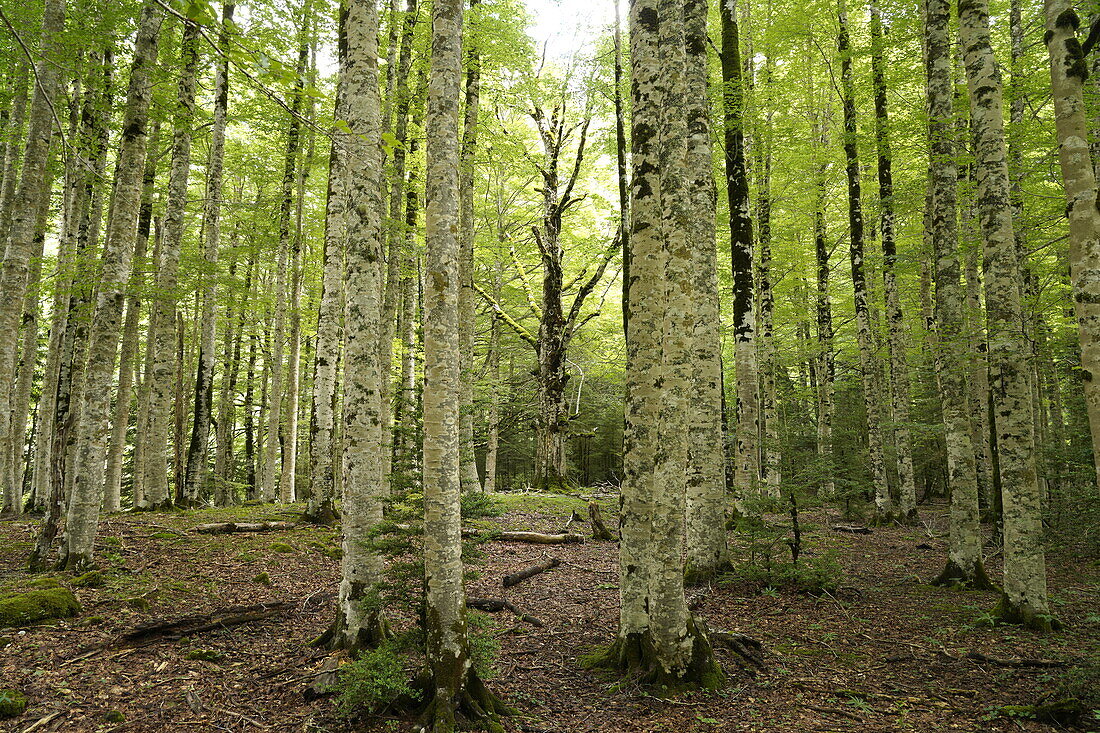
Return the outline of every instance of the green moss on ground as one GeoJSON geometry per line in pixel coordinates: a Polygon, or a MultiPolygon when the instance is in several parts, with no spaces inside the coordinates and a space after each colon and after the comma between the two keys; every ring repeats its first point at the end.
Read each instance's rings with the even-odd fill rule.
{"type": "Polygon", "coordinates": [[[253,582],[259,583],[267,586],[271,586],[272,584],[271,578],[267,572],[261,572],[252,578],[253,582]]]}
{"type": "Polygon", "coordinates": [[[26,710],[28,703],[27,697],[18,691],[9,689],[0,689],[0,718],[14,718],[20,716],[26,710]]]}
{"type": "Polygon", "coordinates": [[[270,546],[271,551],[278,553],[293,553],[297,551],[295,547],[287,543],[281,542],[273,542],[270,546]]]}
{"type": "Polygon", "coordinates": [[[210,649],[192,649],[186,653],[186,658],[190,660],[198,660],[214,662],[219,661],[226,656],[221,652],[210,649]]]}
{"type": "Polygon", "coordinates": [[[93,570],[77,577],[70,581],[71,587],[84,588],[95,588],[103,586],[105,581],[104,575],[101,571],[93,570]]]}
{"type": "Polygon", "coordinates": [[[33,590],[26,593],[11,596],[0,601],[0,628],[29,625],[44,620],[66,618],[77,615],[81,610],[81,606],[71,591],[66,588],[57,587],[33,590]]]}

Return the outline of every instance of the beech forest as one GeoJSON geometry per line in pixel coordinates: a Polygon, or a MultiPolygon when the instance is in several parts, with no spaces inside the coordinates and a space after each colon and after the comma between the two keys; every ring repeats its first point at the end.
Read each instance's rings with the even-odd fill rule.
{"type": "Polygon", "coordinates": [[[1050,0],[0,0],[0,730],[22,733],[209,731],[582,733],[1100,731],[1100,3],[1050,0]]]}

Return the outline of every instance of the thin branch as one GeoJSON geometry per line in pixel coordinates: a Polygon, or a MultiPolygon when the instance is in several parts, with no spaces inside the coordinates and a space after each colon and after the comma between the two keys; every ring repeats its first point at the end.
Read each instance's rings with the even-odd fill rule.
{"type": "Polygon", "coordinates": [[[501,307],[478,283],[474,282],[473,285],[474,290],[480,294],[493,311],[496,318],[510,327],[522,339],[532,346],[537,348],[537,339],[513,318],[503,311],[501,307]]]}

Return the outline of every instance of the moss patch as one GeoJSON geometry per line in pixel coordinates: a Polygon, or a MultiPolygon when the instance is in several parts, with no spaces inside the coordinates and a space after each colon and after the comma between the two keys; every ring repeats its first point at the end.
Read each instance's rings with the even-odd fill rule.
{"type": "Polygon", "coordinates": [[[271,578],[267,572],[261,572],[252,578],[253,582],[259,583],[267,586],[271,586],[272,584],[271,578]]]}
{"type": "Polygon", "coordinates": [[[49,619],[67,618],[77,615],[81,610],[81,606],[70,590],[58,587],[34,590],[0,600],[0,628],[26,625],[49,619]]]}
{"type": "Polygon", "coordinates": [[[219,661],[226,656],[221,652],[210,649],[192,649],[186,653],[186,658],[190,660],[198,660],[214,662],[219,661]]]}
{"type": "Polygon", "coordinates": [[[270,545],[271,551],[278,553],[293,553],[297,551],[295,547],[287,543],[281,542],[275,542],[270,545]]]}
{"type": "Polygon", "coordinates": [[[52,576],[47,576],[43,577],[37,578],[27,583],[27,586],[33,588],[57,588],[61,587],[60,581],[56,578],[52,576]]]}
{"type": "Polygon", "coordinates": [[[77,577],[70,581],[71,587],[84,588],[95,588],[103,586],[105,581],[103,573],[97,570],[93,570],[77,577]]]}
{"type": "Polygon", "coordinates": [[[26,696],[17,691],[9,689],[0,689],[0,718],[14,718],[19,716],[26,710],[28,703],[26,696]]]}

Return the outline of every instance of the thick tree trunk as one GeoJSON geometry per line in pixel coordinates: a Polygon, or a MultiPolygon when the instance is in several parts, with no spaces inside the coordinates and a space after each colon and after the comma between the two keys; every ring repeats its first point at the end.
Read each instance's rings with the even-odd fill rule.
{"type": "Polygon", "coordinates": [[[886,310],[891,395],[893,443],[895,447],[898,478],[898,496],[897,519],[908,524],[917,521],[916,494],[910,429],[910,383],[907,356],[908,343],[895,270],[897,261],[895,234],[895,215],[892,158],[885,77],[885,65],[881,11],[876,0],[871,0],[872,73],[874,86],[881,235],[882,239],[884,295],[886,310]]]}
{"type": "Polygon", "coordinates": [[[81,418],[76,437],[72,492],[67,504],[65,538],[59,564],[70,570],[85,567],[93,562],[94,542],[103,495],[105,453],[110,414],[110,391],[104,388],[110,381],[115,368],[126,287],[129,280],[139,215],[148,138],[148,112],[152,94],[151,72],[157,56],[157,44],[163,13],[158,4],[150,4],[143,8],[136,41],[124,123],[115,172],[115,183],[105,241],[102,267],[89,336],[88,360],[85,375],[86,388],[81,403],[81,418]]]}
{"type": "Polygon", "coordinates": [[[4,493],[4,506],[14,508],[22,499],[15,494],[21,491],[21,478],[14,474],[16,447],[12,445],[12,394],[15,380],[20,316],[23,311],[30,261],[33,251],[39,212],[49,196],[48,162],[54,124],[52,106],[59,90],[59,70],[56,65],[60,52],[61,34],[65,24],[66,0],[47,0],[43,10],[41,53],[35,72],[36,83],[28,117],[29,121],[19,182],[12,202],[10,227],[5,237],[0,286],[0,492],[4,493]]]}
{"type": "Polygon", "coordinates": [[[688,447],[686,491],[686,576],[690,579],[709,577],[727,563],[725,458],[721,421],[722,402],[721,345],[715,232],[717,195],[713,172],[707,50],[707,0],[685,0],[684,5],[684,38],[686,51],[685,102],[687,144],[684,177],[687,195],[687,223],[686,241],[690,252],[690,276],[683,281],[694,306],[695,321],[690,327],[692,371],[686,407],[685,427],[688,447]]]}
{"type": "Polygon", "coordinates": [[[1039,489],[1035,468],[1035,452],[1027,352],[1023,337],[1018,263],[1014,236],[1005,149],[1001,82],[989,41],[988,10],[985,0],[964,0],[959,8],[960,39],[964,52],[973,125],[978,186],[978,206],[985,242],[986,307],[989,335],[991,392],[995,403],[998,466],[1003,494],[1005,593],[999,613],[1003,619],[1041,627],[1051,627],[1047,597],[1039,489]]]}
{"type": "Polygon", "coordinates": [[[384,269],[381,193],[380,103],[376,65],[378,18],[373,0],[344,0],[341,16],[341,85],[349,134],[342,136],[336,155],[347,154],[336,170],[338,174],[355,167],[356,175],[346,177],[348,203],[346,211],[345,290],[344,450],[343,455],[344,491],[342,506],[343,553],[337,618],[331,630],[331,646],[352,649],[375,645],[386,633],[379,610],[364,602],[376,591],[383,572],[382,560],[370,542],[371,533],[382,520],[382,502],[387,492],[382,468],[381,383],[388,371],[380,364],[377,336],[381,321],[384,269]]]}
{"type": "Polygon", "coordinates": [[[149,329],[149,338],[154,339],[150,377],[150,411],[145,453],[145,502],[138,508],[155,509],[170,506],[173,500],[169,487],[168,435],[173,415],[173,384],[179,364],[175,353],[177,285],[180,251],[185,225],[184,219],[191,154],[191,126],[194,115],[195,79],[198,65],[197,26],[186,22],[181,50],[182,61],[173,127],[173,137],[167,201],[165,208],[165,228],[156,283],[156,291],[149,329]]]}
{"type": "Polygon", "coordinates": [[[1070,231],[1069,261],[1081,350],[1081,364],[1087,412],[1091,431],[1094,463],[1100,482],[1100,213],[1096,206],[1097,184],[1089,149],[1083,94],[1087,68],[1075,35],[1079,21],[1070,4],[1064,0],[1045,0],[1046,30],[1045,38],[1049,52],[1056,125],[1059,144],[1059,157],[1067,200],[1070,231]]]}
{"type": "Polygon", "coordinates": [[[467,714],[476,726],[479,717],[495,716],[494,700],[474,673],[469,657],[460,531],[460,421],[461,379],[459,305],[461,284],[459,263],[460,257],[459,148],[458,133],[463,8],[461,0],[437,0],[432,7],[432,44],[426,118],[426,286],[424,298],[425,367],[424,402],[424,550],[426,633],[426,661],[432,677],[430,701],[423,722],[429,731],[452,731],[458,709],[467,714]]]}

